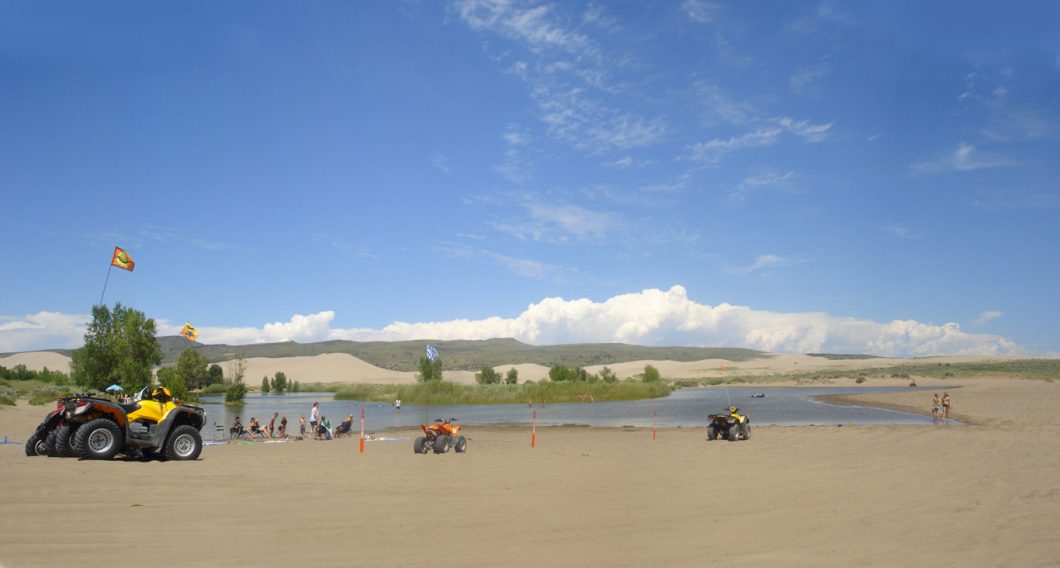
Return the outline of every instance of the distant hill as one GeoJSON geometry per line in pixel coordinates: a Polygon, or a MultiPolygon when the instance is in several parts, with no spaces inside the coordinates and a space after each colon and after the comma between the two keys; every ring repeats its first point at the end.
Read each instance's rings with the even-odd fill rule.
{"type": "Polygon", "coordinates": [[[277,358],[337,353],[350,354],[380,368],[398,371],[417,371],[419,361],[429,343],[438,349],[445,370],[478,370],[485,365],[533,363],[548,367],[559,365],[578,367],[613,364],[644,360],[667,360],[687,362],[709,359],[722,359],[730,361],[745,361],[772,355],[760,351],[736,348],[652,347],[613,343],[536,346],[509,339],[440,341],[428,340],[381,342],[328,341],[312,343],[289,342],[242,345],[209,345],[189,342],[181,336],[166,336],[157,338],[163,350],[163,366],[173,364],[185,348],[192,347],[213,363],[231,359],[241,352],[246,358],[257,357],[277,358]]]}

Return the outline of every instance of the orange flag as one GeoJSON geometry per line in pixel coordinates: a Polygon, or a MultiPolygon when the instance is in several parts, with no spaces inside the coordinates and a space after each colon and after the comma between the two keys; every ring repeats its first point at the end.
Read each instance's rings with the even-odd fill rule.
{"type": "Polygon", "coordinates": [[[133,272],[135,263],[127,253],[122,249],[116,246],[114,252],[111,265],[133,272]]]}
{"type": "Polygon", "coordinates": [[[198,334],[198,330],[189,323],[185,323],[183,327],[180,332],[181,335],[190,341],[196,341],[198,334]]]}

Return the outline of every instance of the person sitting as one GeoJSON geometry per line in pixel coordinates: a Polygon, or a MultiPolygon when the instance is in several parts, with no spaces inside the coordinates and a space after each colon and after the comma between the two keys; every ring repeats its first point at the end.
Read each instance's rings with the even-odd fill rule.
{"type": "Polygon", "coordinates": [[[337,437],[350,434],[352,431],[352,427],[353,417],[351,413],[335,430],[335,436],[337,437]]]}
{"type": "Polygon", "coordinates": [[[266,432],[262,428],[256,417],[252,417],[249,423],[249,427],[248,438],[251,439],[259,438],[264,439],[266,436],[266,432]]]}
{"type": "Polygon", "coordinates": [[[322,416],[316,431],[318,440],[319,439],[331,440],[333,438],[330,421],[328,420],[326,416],[322,416]]]}
{"type": "Polygon", "coordinates": [[[285,415],[282,418],[275,437],[283,438],[287,438],[287,434],[286,430],[288,421],[285,415]]]}
{"type": "Polygon", "coordinates": [[[246,434],[246,430],[242,424],[239,416],[237,415],[234,422],[232,427],[229,430],[231,438],[237,438],[242,436],[246,434]]]}

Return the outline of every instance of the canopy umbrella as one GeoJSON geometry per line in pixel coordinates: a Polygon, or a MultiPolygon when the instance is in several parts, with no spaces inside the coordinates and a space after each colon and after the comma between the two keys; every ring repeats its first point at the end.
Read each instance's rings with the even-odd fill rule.
{"type": "Polygon", "coordinates": [[[116,384],[113,384],[106,388],[106,391],[110,392],[115,391],[122,391],[123,389],[120,385],[116,384]]]}

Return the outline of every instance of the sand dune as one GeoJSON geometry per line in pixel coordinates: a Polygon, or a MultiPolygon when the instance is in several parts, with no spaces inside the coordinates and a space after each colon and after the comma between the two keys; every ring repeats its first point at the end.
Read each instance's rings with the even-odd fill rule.
{"type": "Polygon", "coordinates": [[[8,368],[13,368],[20,364],[25,365],[29,370],[39,371],[45,368],[66,373],[70,373],[70,366],[71,358],[54,352],[27,352],[25,353],[19,353],[5,357],[0,357],[0,366],[8,368]]]}

